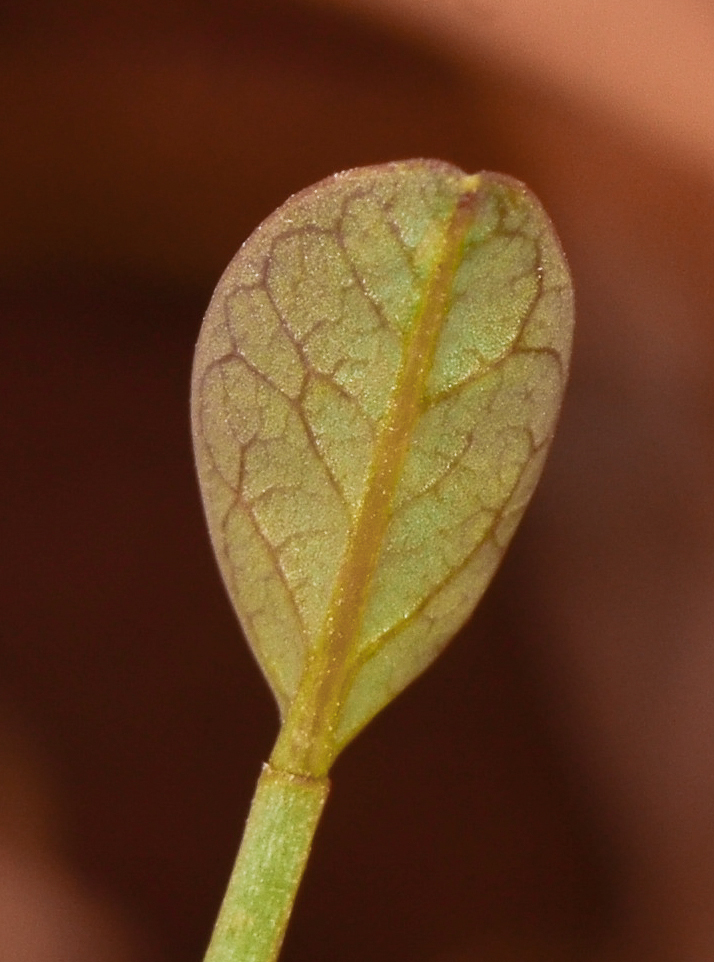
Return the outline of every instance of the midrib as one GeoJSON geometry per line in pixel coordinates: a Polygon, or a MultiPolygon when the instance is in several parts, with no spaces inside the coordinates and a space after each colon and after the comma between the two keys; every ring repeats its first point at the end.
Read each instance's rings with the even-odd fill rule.
{"type": "MultiPolygon", "coordinates": [[[[407,345],[399,379],[390,404],[390,413],[379,428],[374,450],[373,470],[364,500],[350,538],[350,547],[337,580],[321,643],[317,646],[314,662],[308,670],[296,699],[297,725],[308,724],[307,715],[311,715],[310,727],[319,731],[330,718],[339,702],[345,675],[349,667],[349,654],[359,632],[389,519],[391,505],[414,428],[418,419],[426,381],[432,365],[452,281],[460,260],[462,243],[474,216],[477,197],[477,185],[474,178],[469,178],[469,189],[459,199],[444,234],[441,256],[423,300],[421,311],[414,323],[413,333],[407,345]]],[[[324,763],[307,767],[325,768],[324,763]]],[[[303,747],[309,752],[307,741],[303,747]]]]}

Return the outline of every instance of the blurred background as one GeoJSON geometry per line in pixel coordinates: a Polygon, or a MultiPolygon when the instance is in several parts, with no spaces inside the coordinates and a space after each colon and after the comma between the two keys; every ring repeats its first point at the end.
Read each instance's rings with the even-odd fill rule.
{"type": "Polygon", "coordinates": [[[229,608],[211,556],[194,477],[187,412],[192,349],[212,288],[241,241],[289,194],[341,168],[415,156],[441,157],[471,171],[495,168],[526,180],[541,198],[557,225],[574,273],[579,317],[571,382],[555,447],[532,508],[481,608],[438,663],[364,732],[334,768],[333,791],[284,950],[284,962],[531,962],[706,962],[714,956],[714,15],[702,0],[619,1],[331,0],[5,0],[0,13],[0,297],[2,589],[0,627],[0,962],[199,962],[235,855],[256,775],[277,734],[277,713],[229,608]]]}

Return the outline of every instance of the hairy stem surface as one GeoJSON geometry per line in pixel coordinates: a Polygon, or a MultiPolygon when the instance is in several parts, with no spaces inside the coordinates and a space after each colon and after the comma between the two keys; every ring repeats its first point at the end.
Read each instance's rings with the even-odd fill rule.
{"type": "Polygon", "coordinates": [[[276,962],[299,885],[303,874],[315,831],[329,790],[329,780],[302,777],[265,765],[258,781],[239,852],[204,962],[276,962]]]}

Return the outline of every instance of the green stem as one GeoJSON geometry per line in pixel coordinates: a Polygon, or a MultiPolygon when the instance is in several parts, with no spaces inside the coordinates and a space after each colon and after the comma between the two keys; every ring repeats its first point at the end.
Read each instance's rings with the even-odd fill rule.
{"type": "Polygon", "coordinates": [[[329,780],[299,776],[264,765],[256,789],[239,852],[204,962],[276,962],[315,831],[329,790],[329,780]]]}

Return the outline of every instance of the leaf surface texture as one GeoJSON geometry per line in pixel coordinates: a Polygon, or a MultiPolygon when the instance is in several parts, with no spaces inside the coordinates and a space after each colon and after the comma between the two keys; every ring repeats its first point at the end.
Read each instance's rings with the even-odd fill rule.
{"type": "Polygon", "coordinates": [[[230,264],[213,295],[197,345],[193,374],[192,419],[197,464],[209,527],[222,574],[243,629],[279,703],[284,729],[275,751],[283,768],[322,775],[345,744],[431,661],[469,616],[493,575],[533,490],[550,443],[567,375],[572,325],[572,294],[568,271],[555,234],[537,199],[519,182],[489,172],[471,176],[438,161],[408,161],[340,173],[292,197],[256,230],[230,264]]]}

